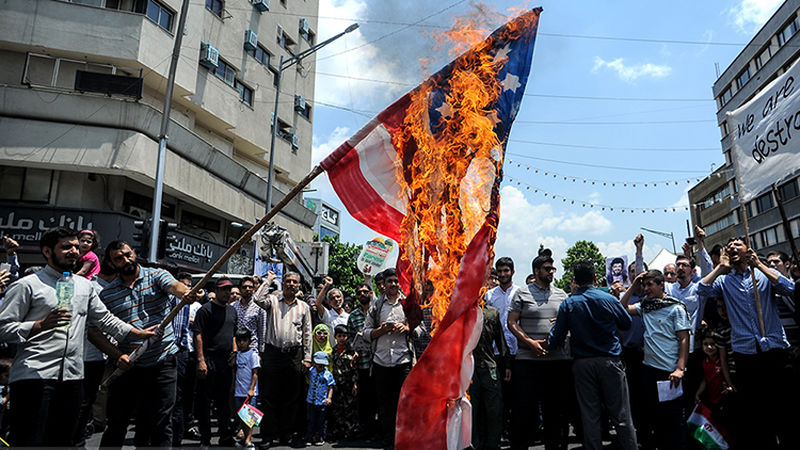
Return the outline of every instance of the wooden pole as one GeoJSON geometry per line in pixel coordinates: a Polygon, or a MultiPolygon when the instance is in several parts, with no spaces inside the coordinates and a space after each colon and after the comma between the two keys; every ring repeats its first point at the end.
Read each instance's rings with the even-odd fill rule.
{"type": "Polygon", "coordinates": [[[781,217],[784,230],[786,236],[791,248],[794,259],[796,262],[800,262],[800,255],[793,237],[791,233],[791,228],[782,202],[782,198],[778,189],[776,185],[773,183],[772,188],[781,217]]]}
{"type": "MultiPolygon", "coordinates": [[[[160,325],[156,336],[150,338],[128,355],[131,362],[135,362],[148,347],[159,340],[168,324],[172,322],[180,310],[189,303],[189,299],[194,296],[201,287],[205,285],[220,268],[232,256],[264,226],[314,179],[324,171],[318,164],[277,204],[254,225],[246,232],[224,253],[206,273],[202,279],[196,284],[191,289],[170,312],[160,325]]],[[[103,383],[104,386],[124,372],[117,368],[103,383]]]]}
{"type": "MultiPolygon", "coordinates": [[[[758,287],[755,276],[755,270],[753,266],[749,266],[749,270],[751,271],[751,279],[754,291],[756,311],[758,317],[759,327],[762,338],[765,337],[765,328],[762,309],[758,287]]],[[[742,219],[744,228],[746,244],[749,250],[752,248],[750,239],[748,222],[745,208],[743,203],[740,202],[740,212],[742,219]]]]}

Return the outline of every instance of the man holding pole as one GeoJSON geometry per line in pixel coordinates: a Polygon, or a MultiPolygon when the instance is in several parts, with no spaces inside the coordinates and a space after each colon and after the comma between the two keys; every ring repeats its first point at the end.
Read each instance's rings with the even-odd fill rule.
{"type": "MultiPolygon", "coordinates": [[[[177,374],[175,353],[177,349],[171,320],[163,331],[163,338],[153,343],[136,361],[134,366],[109,385],[107,417],[108,426],[101,440],[101,447],[122,447],[131,414],[136,410],[136,434],[134,440],[136,446],[168,447],[172,445],[171,414],[175,402],[177,374]]],[[[172,308],[169,294],[181,299],[190,291],[189,287],[178,281],[166,270],[143,267],[136,263],[136,252],[125,241],[112,241],[106,248],[106,259],[120,275],[100,293],[100,298],[112,313],[124,321],[139,329],[161,324],[172,308]]],[[[120,351],[126,353],[118,358],[117,366],[124,369],[131,367],[127,355],[143,341],[127,339],[120,343],[120,351]]]]}
{"type": "Polygon", "coordinates": [[[795,288],[788,279],[761,262],[754,251],[748,247],[743,236],[730,239],[722,252],[719,265],[701,281],[697,291],[699,296],[724,298],[731,324],[731,343],[737,370],[737,386],[743,402],[742,410],[748,417],[748,431],[742,434],[742,448],[775,447],[778,437],[783,448],[793,440],[793,426],[785,423],[788,416],[776,402],[783,397],[789,381],[785,371],[789,344],[779,318],[778,309],[772,293],[792,296],[795,288]],[[758,288],[754,292],[754,280],[758,288]]]}

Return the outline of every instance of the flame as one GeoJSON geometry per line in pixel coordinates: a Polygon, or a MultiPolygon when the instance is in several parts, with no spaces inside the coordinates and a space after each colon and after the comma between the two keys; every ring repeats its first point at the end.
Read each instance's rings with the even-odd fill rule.
{"type": "MultiPolygon", "coordinates": [[[[434,292],[421,307],[431,307],[434,328],[446,313],[464,252],[490,211],[495,210],[499,200],[495,182],[502,174],[503,145],[493,129],[498,121],[494,106],[503,88],[496,76],[506,59],[496,60],[490,52],[493,38],[485,39],[486,31],[482,26],[490,15],[483,9],[467,17],[457,19],[454,27],[438,36],[438,42],[451,41],[456,52],[472,49],[455,60],[449,75],[449,87],[446,91],[436,88],[441,81],[436,74],[411,93],[411,103],[407,110],[402,133],[393,136],[395,148],[416,147],[413,157],[397,170],[402,197],[407,199],[407,213],[402,225],[404,253],[403,258],[408,260],[413,270],[413,285],[418,293],[427,279],[434,285],[434,292]],[[444,95],[444,102],[438,110],[443,116],[435,134],[430,128],[429,111],[434,96],[444,95]]],[[[520,20],[495,39],[512,38],[530,23],[520,20]]],[[[493,245],[490,246],[490,262],[493,258],[493,245]]]]}

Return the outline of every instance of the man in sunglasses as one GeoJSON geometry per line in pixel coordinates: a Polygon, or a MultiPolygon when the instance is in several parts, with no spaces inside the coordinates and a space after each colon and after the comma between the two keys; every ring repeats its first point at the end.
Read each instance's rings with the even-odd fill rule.
{"type": "Polygon", "coordinates": [[[571,405],[575,401],[571,370],[571,359],[566,346],[546,351],[541,345],[541,340],[546,339],[561,304],[567,297],[565,291],[552,285],[556,269],[553,265],[554,261],[551,250],[542,248],[532,263],[534,281],[517,291],[509,304],[508,327],[518,340],[518,348],[512,371],[512,387],[513,397],[510,442],[512,449],[524,449],[529,447],[531,426],[539,421],[538,409],[534,405],[541,401],[545,448],[567,448],[568,427],[567,414],[571,405]]]}

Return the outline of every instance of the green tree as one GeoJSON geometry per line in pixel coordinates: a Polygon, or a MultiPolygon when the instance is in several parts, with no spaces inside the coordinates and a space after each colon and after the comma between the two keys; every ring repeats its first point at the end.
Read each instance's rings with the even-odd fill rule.
{"type": "Polygon", "coordinates": [[[595,266],[595,271],[597,278],[598,286],[605,284],[605,259],[596,245],[591,241],[582,240],[577,242],[567,250],[567,256],[561,261],[564,271],[564,275],[553,284],[569,293],[569,284],[573,277],[572,267],[575,263],[585,260],[589,260],[593,262],[595,266]]]}
{"type": "Polygon", "coordinates": [[[330,243],[328,274],[334,281],[334,286],[340,289],[343,293],[345,297],[355,297],[355,287],[366,279],[358,268],[356,262],[359,255],[362,250],[362,245],[357,245],[350,243],[340,243],[337,237],[329,236],[321,238],[321,241],[330,243]]]}

